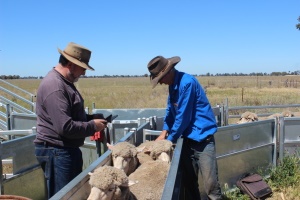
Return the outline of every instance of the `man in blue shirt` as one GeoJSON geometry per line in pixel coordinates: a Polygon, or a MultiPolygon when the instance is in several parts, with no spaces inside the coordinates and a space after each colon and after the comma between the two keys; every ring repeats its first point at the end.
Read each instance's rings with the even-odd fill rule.
{"type": "Polygon", "coordinates": [[[155,141],[167,139],[175,143],[179,137],[185,138],[182,149],[184,169],[183,176],[183,183],[187,200],[188,199],[194,200],[201,199],[200,196],[198,181],[198,177],[199,171],[202,175],[203,181],[205,191],[209,199],[218,200],[222,199],[221,190],[218,178],[218,171],[216,157],[214,134],[217,130],[217,127],[213,111],[203,89],[195,77],[186,73],[177,71],[174,67],[180,61],[180,57],[174,57],[166,59],[162,56],[157,56],[150,61],[148,65],[148,69],[150,73],[150,78],[153,88],[159,83],[169,85],[169,89],[168,104],[164,121],[164,126],[160,135],[155,141]]]}

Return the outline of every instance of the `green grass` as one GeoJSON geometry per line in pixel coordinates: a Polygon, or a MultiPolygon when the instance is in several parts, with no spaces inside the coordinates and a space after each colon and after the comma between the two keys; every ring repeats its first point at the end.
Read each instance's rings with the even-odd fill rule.
{"type": "MultiPolygon", "coordinates": [[[[300,196],[300,158],[299,151],[296,151],[295,153],[287,155],[283,158],[283,161],[278,163],[276,167],[270,165],[266,170],[258,169],[257,173],[264,177],[269,174],[269,178],[265,179],[266,182],[272,190],[273,192],[272,196],[268,197],[267,200],[273,200],[282,199],[281,195],[284,195],[285,200],[299,200],[300,196]]],[[[242,194],[238,188],[237,190],[225,192],[224,199],[229,200],[245,200],[250,199],[248,195],[242,194]]]]}

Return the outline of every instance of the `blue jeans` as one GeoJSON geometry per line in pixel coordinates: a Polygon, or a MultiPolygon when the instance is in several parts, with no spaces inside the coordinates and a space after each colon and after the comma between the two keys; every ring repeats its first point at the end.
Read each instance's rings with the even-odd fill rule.
{"type": "Polygon", "coordinates": [[[83,163],[81,150],[78,148],[71,148],[56,146],[49,146],[42,144],[35,144],[35,151],[36,157],[42,168],[43,169],[47,185],[48,193],[48,199],[52,197],[56,193],[60,190],[66,185],[74,178],[82,172],[83,163]]]}
{"type": "Polygon", "coordinates": [[[198,181],[198,175],[200,172],[202,176],[204,189],[208,199],[217,200],[222,200],[222,195],[221,190],[218,178],[218,170],[216,158],[215,142],[213,135],[211,138],[206,140],[202,142],[198,142],[185,138],[184,140],[182,152],[183,166],[183,185],[185,193],[185,198],[189,200],[201,200],[198,181]]]}

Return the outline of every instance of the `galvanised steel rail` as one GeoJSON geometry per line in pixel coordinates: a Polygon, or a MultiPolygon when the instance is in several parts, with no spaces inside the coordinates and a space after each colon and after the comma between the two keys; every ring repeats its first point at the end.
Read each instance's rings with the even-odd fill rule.
{"type": "MultiPolygon", "coordinates": [[[[229,115],[229,111],[234,110],[239,110],[256,109],[274,108],[282,108],[299,107],[300,109],[300,104],[281,105],[274,105],[256,106],[245,106],[229,107],[228,104],[228,99],[225,99],[224,106],[220,108],[224,110],[221,115],[222,123],[223,121],[222,126],[224,126],[228,125],[228,119],[231,118],[239,118],[242,116],[240,115],[229,115]]],[[[256,114],[259,116],[269,116],[276,113],[262,113],[260,114],[256,114]]]]}
{"type": "Polygon", "coordinates": [[[0,90],[1,90],[13,96],[30,105],[31,107],[31,111],[33,112],[35,108],[34,97],[36,97],[36,95],[35,95],[12,84],[8,82],[3,80],[4,79],[0,79],[1,82],[5,83],[5,84],[15,88],[18,90],[23,92],[29,95],[30,95],[30,101],[25,98],[22,97],[4,88],[0,86],[0,90]]]}
{"type": "Polygon", "coordinates": [[[0,90],[1,90],[7,93],[8,94],[9,94],[15,97],[28,104],[32,106],[36,105],[35,104],[34,102],[30,101],[23,97],[12,92],[11,91],[4,88],[0,86],[0,90]]]}
{"type": "Polygon", "coordinates": [[[0,101],[7,104],[10,104],[12,108],[13,106],[14,110],[19,110],[17,111],[28,113],[33,114],[34,112],[25,108],[14,102],[9,100],[2,96],[0,96],[0,101]]]}
{"type": "Polygon", "coordinates": [[[0,79],[0,81],[15,88],[27,94],[28,94],[32,97],[36,97],[37,96],[31,93],[16,86],[8,82],[3,80],[4,79],[0,79]]]}

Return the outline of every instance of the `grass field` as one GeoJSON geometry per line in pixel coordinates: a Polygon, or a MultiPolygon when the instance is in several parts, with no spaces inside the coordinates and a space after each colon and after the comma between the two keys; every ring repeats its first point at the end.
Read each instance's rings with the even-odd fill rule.
{"type": "MultiPolygon", "coordinates": [[[[300,76],[263,76],[259,77],[245,76],[221,76],[219,77],[197,77],[202,86],[205,90],[208,98],[212,106],[222,105],[227,98],[230,107],[241,106],[277,105],[298,104],[300,101],[300,76]]],[[[75,85],[85,100],[85,107],[91,107],[94,102],[97,109],[113,109],[152,108],[165,108],[168,91],[167,85],[159,85],[154,89],[151,88],[150,82],[148,77],[128,77],[123,78],[81,78],[75,85]]],[[[33,79],[15,79],[6,81],[17,86],[31,93],[36,94],[39,84],[41,80],[33,79]]],[[[4,87],[28,99],[31,96],[18,91],[0,81],[0,86],[4,87]]],[[[16,98],[1,91],[0,94],[5,97],[26,107],[31,108],[24,104],[16,98]]],[[[291,111],[299,111],[298,108],[291,108],[291,111]]],[[[272,112],[264,110],[260,112],[272,112]]],[[[280,110],[275,110],[274,112],[280,112],[280,110]]]]}

